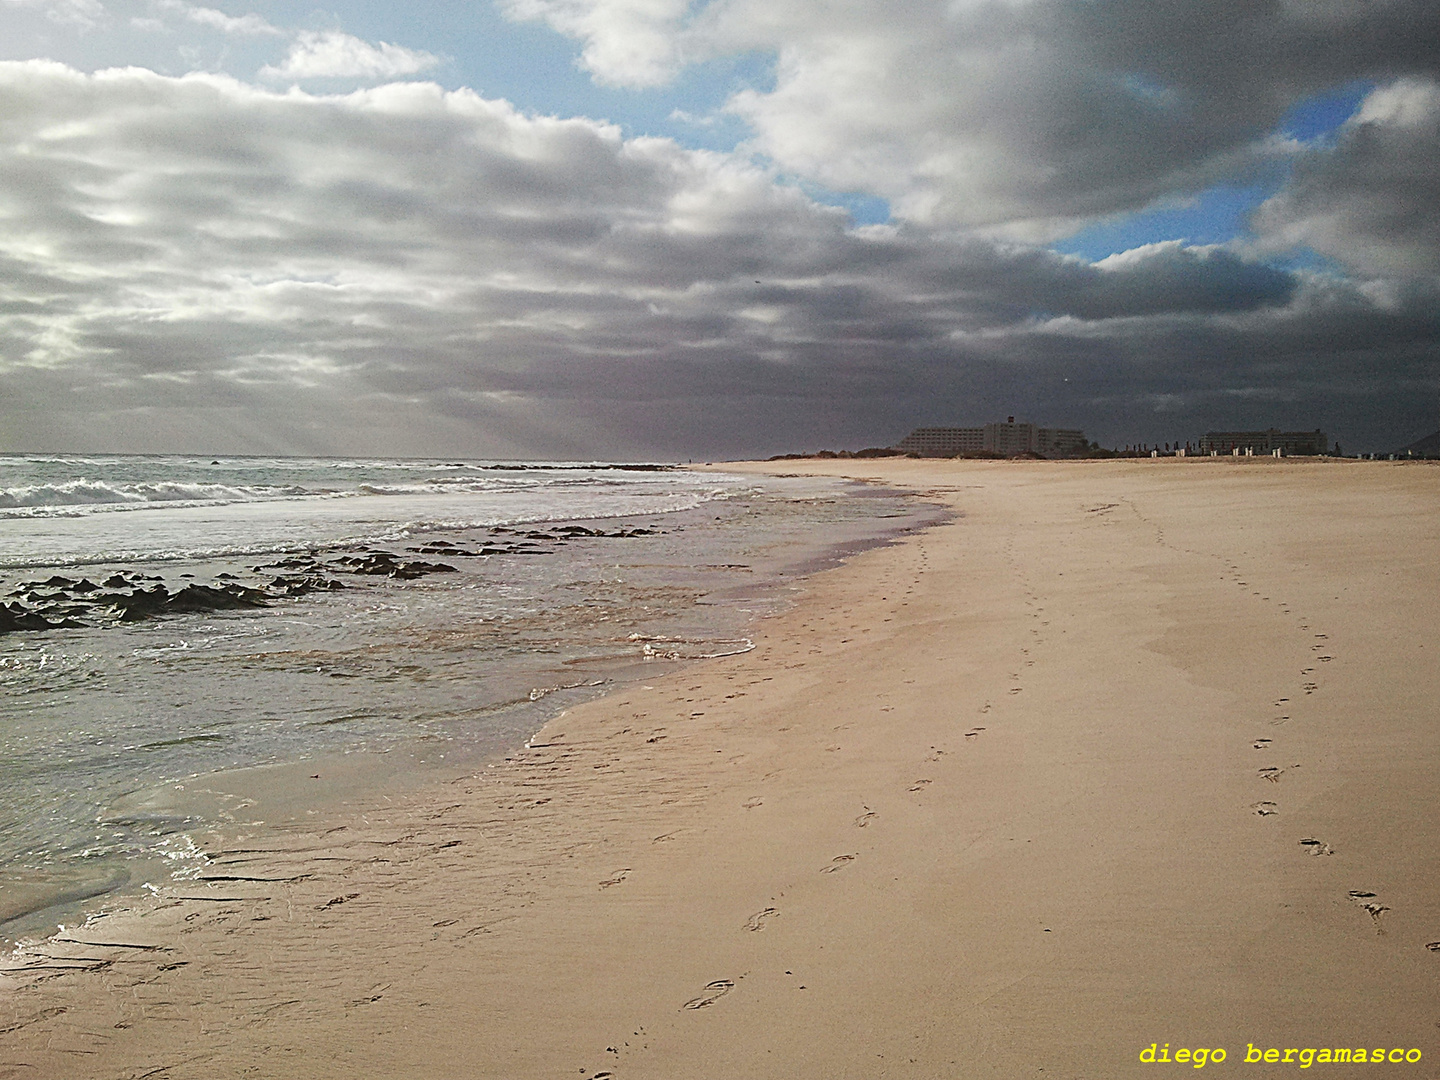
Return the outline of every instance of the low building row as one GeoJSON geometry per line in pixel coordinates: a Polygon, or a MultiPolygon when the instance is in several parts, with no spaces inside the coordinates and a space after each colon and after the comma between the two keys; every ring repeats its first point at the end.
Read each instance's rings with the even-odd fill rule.
{"type": "Polygon", "coordinates": [[[989,423],[979,427],[925,427],[915,429],[895,446],[896,450],[925,457],[944,457],[993,455],[1010,456],[1037,454],[1044,457],[1067,457],[1083,453],[1088,447],[1083,430],[1040,427],[1029,422],[1017,422],[1013,416],[1002,422],[989,423]]]}
{"type": "Polygon", "coordinates": [[[1278,451],[1285,456],[1311,456],[1328,454],[1330,449],[1327,435],[1319,429],[1312,431],[1281,431],[1273,428],[1263,431],[1210,431],[1201,438],[1199,448],[1201,453],[1232,454],[1236,452],[1268,456],[1278,451]]]}

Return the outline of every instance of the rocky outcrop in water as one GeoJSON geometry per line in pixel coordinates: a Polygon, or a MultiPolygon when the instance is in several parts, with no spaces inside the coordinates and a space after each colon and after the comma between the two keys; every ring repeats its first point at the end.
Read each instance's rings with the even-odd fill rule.
{"type": "Polygon", "coordinates": [[[346,588],[339,574],[409,581],[435,574],[459,573],[451,563],[408,558],[407,554],[466,558],[549,555],[566,542],[588,539],[618,539],[658,535],[662,530],[647,528],[594,529],[576,524],[541,529],[491,528],[488,542],[469,546],[438,539],[405,549],[404,554],[382,548],[337,555],[295,555],[249,568],[264,579],[247,585],[228,573],[218,573],[210,584],[191,582],[173,588],[162,576],[130,570],[115,571],[98,584],[85,577],[52,576],[43,581],[21,582],[0,605],[0,634],[136,622],[164,616],[262,608],[275,601],[346,588]]]}

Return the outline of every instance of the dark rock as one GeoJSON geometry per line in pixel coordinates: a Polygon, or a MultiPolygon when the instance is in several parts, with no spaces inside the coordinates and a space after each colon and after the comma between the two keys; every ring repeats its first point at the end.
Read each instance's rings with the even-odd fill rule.
{"type": "Polygon", "coordinates": [[[140,621],[154,616],[162,612],[165,608],[170,596],[168,589],[162,583],[149,590],[137,590],[128,594],[113,594],[104,598],[117,610],[120,621],[129,622],[140,621]]]}
{"type": "Polygon", "coordinates": [[[406,550],[419,554],[441,554],[454,557],[473,557],[480,553],[463,549],[457,546],[441,542],[437,542],[418,547],[409,548],[406,550]]]}
{"type": "Polygon", "coordinates": [[[420,561],[402,563],[389,575],[402,580],[409,580],[436,573],[451,573],[458,572],[458,568],[442,563],[428,563],[420,561]]]}
{"type": "Polygon", "coordinates": [[[260,591],[236,585],[218,588],[192,583],[170,598],[164,607],[166,611],[175,613],[256,608],[265,606],[266,597],[260,591]]]}
{"type": "Polygon", "coordinates": [[[43,630],[56,628],[54,624],[37,614],[28,611],[20,605],[13,604],[0,604],[0,634],[20,630],[43,630]]]}
{"type": "Polygon", "coordinates": [[[318,591],[336,590],[346,588],[340,581],[317,574],[307,574],[294,576],[277,576],[271,582],[269,588],[286,596],[299,596],[318,591]]]}
{"type": "Polygon", "coordinates": [[[447,564],[418,561],[404,562],[392,553],[384,550],[370,552],[363,556],[347,556],[334,560],[333,567],[357,574],[392,577],[403,580],[409,580],[433,573],[458,572],[456,568],[447,564]]]}

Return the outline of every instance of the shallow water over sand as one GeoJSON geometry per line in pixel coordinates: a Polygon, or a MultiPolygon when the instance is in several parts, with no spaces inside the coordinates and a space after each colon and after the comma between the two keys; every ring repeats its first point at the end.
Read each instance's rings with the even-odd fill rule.
{"type": "MultiPolygon", "coordinates": [[[[0,933],[11,938],[43,930],[85,897],[195,872],[203,861],[190,836],[199,828],[224,823],[276,827],[448,771],[459,773],[522,743],[544,720],[569,704],[687,659],[745,649],[748,622],[783,604],[793,579],[841,549],[917,523],[925,511],[899,495],[831,481],[735,478],[681,473],[647,475],[630,488],[603,475],[598,487],[568,482],[525,488],[508,505],[456,507],[454,485],[437,485],[451,525],[418,524],[413,501],[368,500],[400,511],[401,521],[372,520],[363,541],[304,542],[265,556],[246,552],[274,544],[203,544],[184,507],[80,515],[81,530],[56,549],[67,552],[103,533],[94,522],[148,518],[151,546],[118,563],[95,556],[64,568],[65,580],[101,580],[118,569],[176,593],[194,583],[260,589],[276,577],[275,563],[298,551],[343,588],[270,598],[253,609],[167,614],[133,623],[81,608],[82,627],[0,635],[0,933]],[[450,568],[410,580],[345,571],[340,562],[373,551],[450,568]],[[627,500],[663,511],[610,516],[627,500]],[[527,512],[548,526],[515,525],[527,512]],[[558,528],[568,505],[574,529],[558,528]]],[[[53,572],[33,556],[3,574],[3,589],[15,596],[40,596],[45,590],[14,591],[53,572]]],[[[31,516],[0,520],[33,540],[36,520],[63,533],[63,519],[31,516]]],[[[206,508],[226,517],[232,541],[251,503],[206,508]]],[[[328,509],[302,526],[312,536],[330,520],[328,509]]],[[[284,516],[262,501],[264,522],[284,516]]]]}

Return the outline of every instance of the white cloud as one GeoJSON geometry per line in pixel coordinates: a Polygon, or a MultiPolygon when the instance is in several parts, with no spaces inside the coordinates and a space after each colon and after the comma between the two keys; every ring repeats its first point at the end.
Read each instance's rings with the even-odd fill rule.
{"type": "Polygon", "coordinates": [[[272,79],[345,78],[384,79],[413,74],[436,66],[441,61],[437,56],[422,50],[413,50],[384,42],[374,45],[353,36],[337,31],[315,32],[300,32],[284,61],[278,66],[266,66],[260,73],[263,78],[272,79]]]}
{"type": "Polygon", "coordinates": [[[198,25],[206,26],[224,33],[245,36],[279,36],[283,33],[258,14],[250,13],[240,16],[232,16],[216,9],[195,5],[182,0],[153,0],[154,6],[159,9],[178,16],[198,25]]]}
{"type": "Polygon", "coordinates": [[[679,32],[690,5],[689,0],[501,0],[502,8],[510,17],[519,20],[542,20],[561,33],[585,41],[580,63],[602,83],[621,86],[642,87],[662,85],[674,77],[682,63],[682,42],[679,32]]]}
{"type": "Polygon", "coordinates": [[[26,7],[42,10],[51,21],[85,31],[96,29],[108,20],[108,13],[101,0],[3,0],[13,7],[26,7]]]}
{"type": "Polygon", "coordinates": [[[1440,82],[1410,78],[1374,89],[1343,128],[1333,146],[1317,146],[1297,158],[1292,180],[1256,213],[1254,226],[1271,250],[1307,246],[1367,273],[1382,275],[1440,275],[1440,109],[1440,82]]]}
{"type": "Polygon", "coordinates": [[[1352,128],[1367,124],[1381,125],[1389,128],[1420,129],[1433,128],[1440,113],[1440,84],[1427,79],[1407,78],[1379,88],[1368,95],[1347,125],[1352,128]]]}

